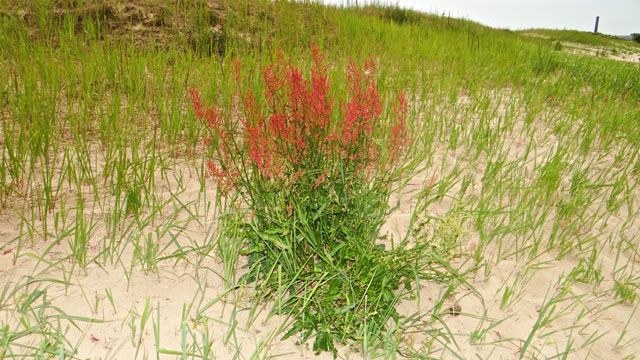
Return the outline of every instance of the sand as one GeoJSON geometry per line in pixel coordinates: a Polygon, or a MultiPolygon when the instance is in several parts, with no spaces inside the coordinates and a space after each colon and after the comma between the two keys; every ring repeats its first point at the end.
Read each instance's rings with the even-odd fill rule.
{"type": "MultiPolygon", "coordinates": [[[[297,344],[296,336],[281,341],[284,316],[267,316],[273,304],[254,304],[250,289],[227,289],[224,280],[225,269],[214,248],[177,256],[178,247],[199,248],[215,235],[216,213],[205,211],[215,197],[212,184],[207,182],[206,198],[200,190],[201,160],[178,160],[167,172],[182,175],[182,181],[157,175],[158,202],[168,202],[155,224],[140,231],[133,230],[122,241],[150,236],[159,241],[159,254],[172,257],[158,262],[157,268],[143,271],[144,265],[134,261],[135,246],[122,246],[120,260],[102,259],[100,253],[109,234],[105,215],[113,204],[105,190],[103,204],[85,204],[85,214],[95,220],[89,242],[88,258],[99,257],[84,269],[61,258],[70,252],[68,241],[55,242],[37,233],[31,242],[18,214],[29,213],[29,202],[16,197],[0,215],[0,284],[8,293],[0,310],[0,321],[11,328],[17,327],[20,314],[8,309],[25,301],[25,296],[37,289],[46,290],[46,317],[55,324],[56,317],[76,316],[74,323],[63,320],[63,329],[78,358],[114,359],[155,358],[159,348],[163,359],[180,358],[183,347],[197,342],[201,352],[206,342],[211,356],[216,359],[277,357],[281,359],[331,359],[331,353],[314,354],[310,344],[297,344]],[[141,320],[147,305],[150,312],[145,323],[141,320]],[[19,249],[16,238],[24,237],[19,249]]],[[[602,219],[603,225],[585,230],[584,236],[595,236],[602,245],[599,258],[603,279],[597,288],[576,282],[567,289],[561,286],[566,277],[581,262],[576,255],[563,256],[556,249],[527,257],[514,251],[515,245],[529,240],[510,233],[504,234],[501,248],[494,243],[483,248],[483,265],[476,271],[467,275],[445,299],[439,314],[441,321],[428,321],[435,305],[445,294],[442,284],[422,280],[419,299],[402,301],[398,308],[403,315],[421,313],[425,317],[415,325],[425,331],[405,335],[405,343],[425,353],[431,349],[444,358],[455,358],[430,334],[444,332],[453,336],[447,346],[467,358],[513,359],[519,357],[523,346],[542,315],[552,314],[552,320],[533,335],[528,349],[541,358],[552,356],[566,348],[579,348],[569,358],[611,359],[640,353],[639,334],[640,314],[632,304],[619,302],[608,289],[613,287],[615,265],[621,255],[614,247],[606,245],[611,238],[637,239],[640,229],[637,221],[628,226],[628,214],[621,212],[602,219]],[[515,290],[514,300],[501,303],[507,286],[515,290]],[[627,332],[620,347],[620,335],[626,325],[627,332]]],[[[410,180],[403,194],[391,199],[391,203],[401,200],[401,206],[390,217],[381,231],[396,239],[407,230],[418,192],[426,187],[436,188],[456,167],[471,180],[467,196],[477,198],[488,184],[483,183],[483,174],[490,161],[483,156],[468,160],[460,149],[436,151],[424,169],[410,180]]],[[[459,255],[451,265],[463,272],[474,263],[470,259],[482,241],[478,226],[457,197],[462,182],[456,181],[443,197],[429,206],[426,215],[450,219],[458,228],[459,255]]],[[[531,139],[537,143],[537,154],[518,171],[526,182],[535,162],[549,158],[560,140],[543,120],[532,128],[521,119],[507,134],[509,159],[522,158],[531,139]]],[[[591,156],[604,174],[614,165],[614,156],[593,152],[591,156]]],[[[339,358],[362,359],[368,357],[355,349],[339,345],[339,358]]],[[[545,218],[538,237],[553,232],[553,215],[545,218]]],[[[632,264],[638,265],[640,254],[624,254],[632,264]]],[[[47,215],[50,225],[60,213],[57,207],[47,215]]],[[[32,334],[20,341],[38,343],[38,334],[32,334]]],[[[104,163],[96,146],[96,171],[104,163]]],[[[634,207],[639,208],[639,189],[634,189],[634,207]]],[[[497,116],[504,115],[505,108],[497,106],[497,116]]],[[[73,224],[74,215],[72,210],[66,224],[73,224]]],[[[69,189],[67,207],[74,198],[69,189]]],[[[599,211],[598,204],[593,204],[593,212],[599,211]]],[[[444,142],[435,148],[447,149],[444,142]]],[[[469,99],[459,98],[459,104],[469,99]]]]}

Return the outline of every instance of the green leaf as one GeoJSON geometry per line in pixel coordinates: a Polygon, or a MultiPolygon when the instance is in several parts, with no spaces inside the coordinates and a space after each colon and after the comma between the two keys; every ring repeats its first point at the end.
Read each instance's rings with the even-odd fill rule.
{"type": "Polygon", "coordinates": [[[343,314],[348,311],[352,309],[356,306],[356,303],[352,303],[345,306],[344,306],[338,310],[337,314],[339,315],[343,314]]]}
{"type": "Polygon", "coordinates": [[[314,341],[313,350],[317,355],[322,351],[332,351],[335,355],[336,351],[333,340],[329,333],[324,331],[320,331],[316,336],[316,340],[314,341]]]}

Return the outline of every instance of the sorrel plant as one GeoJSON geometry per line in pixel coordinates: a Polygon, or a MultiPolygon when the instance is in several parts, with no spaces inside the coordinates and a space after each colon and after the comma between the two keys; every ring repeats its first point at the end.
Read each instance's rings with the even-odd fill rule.
{"type": "Polygon", "coordinates": [[[380,241],[380,229],[392,209],[388,204],[392,191],[398,191],[398,181],[411,167],[405,155],[411,141],[406,123],[407,102],[402,91],[397,95],[387,118],[382,117],[384,102],[378,91],[375,79],[376,66],[372,57],[361,66],[351,60],[347,70],[348,97],[337,101],[332,94],[324,55],[314,44],[310,69],[307,74],[280,55],[275,62],[262,70],[264,98],[260,102],[241,74],[241,63],[235,62],[236,92],[232,108],[206,107],[196,89],[190,92],[196,118],[204,122],[211,133],[206,141],[213,155],[207,161],[208,175],[215,180],[220,192],[238,200],[229,203],[248,212],[235,222],[242,230],[236,241],[242,241],[242,253],[248,256],[248,271],[242,280],[252,283],[269,299],[276,300],[278,312],[293,315],[294,324],[285,337],[301,331],[303,342],[315,334],[314,350],[336,350],[333,342],[362,344],[365,349],[381,342],[391,319],[399,320],[395,307],[401,286],[408,287],[421,253],[416,247],[399,246],[388,250],[380,241]]]}

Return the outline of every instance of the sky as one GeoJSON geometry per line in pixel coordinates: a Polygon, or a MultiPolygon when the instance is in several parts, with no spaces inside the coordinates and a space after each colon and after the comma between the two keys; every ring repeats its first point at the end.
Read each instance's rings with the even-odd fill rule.
{"type": "MultiPolygon", "coordinates": [[[[640,0],[500,0],[377,0],[376,2],[387,3],[430,13],[445,14],[453,17],[469,19],[496,28],[507,28],[512,30],[533,28],[568,29],[586,31],[593,31],[596,17],[600,15],[599,32],[616,35],[628,35],[632,33],[640,33],[640,0]]],[[[354,4],[356,0],[322,0],[322,2],[334,4],[354,4]]],[[[362,5],[363,0],[357,0],[362,5]]],[[[372,1],[366,0],[367,4],[372,1]]]]}

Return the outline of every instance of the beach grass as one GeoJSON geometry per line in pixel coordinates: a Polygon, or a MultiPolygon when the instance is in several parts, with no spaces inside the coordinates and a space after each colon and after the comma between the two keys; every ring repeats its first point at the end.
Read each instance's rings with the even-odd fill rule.
{"type": "MultiPolygon", "coordinates": [[[[554,41],[577,41],[543,31],[554,39],[549,41],[446,16],[425,14],[388,5],[328,6],[313,2],[263,1],[36,1],[0,1],[0,359],[126,358],[246,359],[334,357],[345,358],[634,358],[640,354],[639,270],[640,74],[637,64],[558,52],[554,41]],[[235,107],[234,63],[260,103],[265,100],[261,71],[282,53],[304,72],[310,69],[314,41],[327,57],[331,96],[347,100],[349,64],[375,60],[375,78],[383,109],[379,119],[389,123],[399,92],[407,98],[407,127],[413,141],[407,152],[407,177],[398,180],[388,200],[389,209],[373,233],[353,235],[364,243],[379,245],[358,271],[344,273],[281,265],[258,272],[265,282],[246,282],[247,274],[258,274],[246,254],[246,203],[219,191],[206,166],[216,150],[205,143],[210,130],[196,118],[188,90],[197,87],[204,102],[230,109],[235,107]],[[345,283],[362,274],[392,274],[402,271],[402,285],[381,292],[377,298],[357,290],[318,291],[343,275],[345,283]],[[420,244],[424,251],[411,267],[393,261],[399,244],[420,244]],[[383,298],[389,312],[380,315],[368,310],[383,298]],[[345,320],[331,329],[321,317],[345,320]],[[337,300],[316,297],[327,292],[337,300]],[[307,279],[309,287],[292,286],[307,279]]],[[[356,211],[370,215],[366,192],[356,211]]],[[[326,208],[297,213],[297,219],[309,219],[326,208]]],[[[608,37],[604,43],[585,40],[589,45],[611,47],[608,37]]],[[[332,116],[343,116],[338,104],[332,116]]]]}

